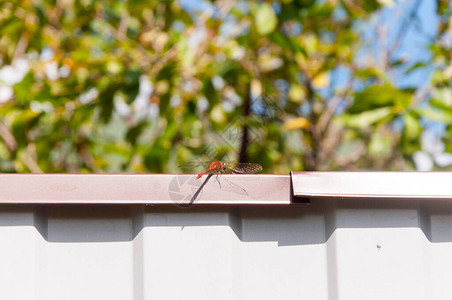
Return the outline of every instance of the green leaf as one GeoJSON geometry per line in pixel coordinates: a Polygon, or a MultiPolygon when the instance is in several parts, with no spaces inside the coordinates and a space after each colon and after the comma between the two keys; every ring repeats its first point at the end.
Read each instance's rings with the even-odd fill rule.
{"type": "Polygon", "coordinates": [[[424,107],[420,108],[415,108],[414,111],[421,116],[433,121],[440,122],[441,122],[447,125],[452,125],[452,113],[451,113],[431,107],[424,107]]]}
{"type": "Polygon", "coordinates": [[[448,153],[452,153],[452,141],[447,141],[443,144],[445,144],[445,148],[444,151],[448,153]]]}
{"type": "Polygon", "coordinates": [[[390,106],[395,106],[395,96],[394,98],[395,89],[391,86],[385,85],[383,86],[371,86],[367,88],[361,92],[356,93],[354,103],[349,107],[348,112],[352,114],[359,113],[381,107],[390,106]]]}
{"type": "Polygon", "coordinates": [[[310,18],[315,18],[319,19],[326,18],[330,18],[335,9],[335,6],[330,4],[331,3],[326,3],[322,5],[317,5],[313,6],[311,5],[316,1],[308,0],[303,1],[305,2],[309,2],[307,3],[310,7],[311,6],[309,10],[307,16],[310,18]]]}
{"type": "Polygon", "coordinates": [[[406,61],[406,59],[399,59],[395,60],[390,63],[391,67],[397,67],[405,63],[406,61]]]}
{"type": "Polygon", "coordinates": [[[143,131],[145,127],[146,123],[141,123],[129,129],[126,135],[126,139],[133,145],[136,144],[136,141],[143,131]]]}
{"type": "Polygon", "coordinates": [[[433,106],[432,107],[438,108],[438,109],[446,111],[450,113],[452,113],[452,106],[447,105],[447,104],[442,101],[438,99],[431,99],[430,101],[429,99],[429,104],[433,106]]]}
{"type": "Polygon", "coordinates": [[[371,86],[362,91],[355,94],[355,100],[353,104],[348,108],[348,113],[354,114],[364,112],[368,110],[372,110],[376,108],[394,106],[398,105],[402,108],[406,108],[411,102],[411,98],[412,90],[401,90],[397,89],[390,85],[380,85],[378,86],[371,86]]]}
{"type": "Polygon", "coordinates": [[[381,132],[377,132],[372,135],[369,145],[369,153],[375,156],[382,156],[387,155],[390,153],[391,149],[391,140],[389,136],[385,134],[379,133],[381,132]]]}
{"type": "Polygon", "coordinates": [[[278,21],[277,17],[272,6],[268,3],[263,3],[258,6],[255,15],[255,22],[256,28],[259,34],[264,35],[266,35],[274,31],[277,25],[278,21]]]}
{"type": "Polygon", "coordinates": [[[360,69],[355,71],[355,76],[359,77],[366,80],[377,78],[378,78],[382,79],[385,83],[389,83],[391,81],[389,77],[382,71],[376,68],[363,68],[365,69],[360,69]]]}
{"type": "Polygon", "coordinates": [[[452,112],[452,89],[449,87],[439,87],[433,90],[433,97],[429,102],[432,106],[445,111],[452,112]]]}
{"type": "Polygon", "coordinates": [[[22,81],[14,85],[14,94],[18,103],[23,105],[27,104],[33,100],[33,92],[32,92],[35,82],[33,74],[30,72],[24,77],[22,81]]]}
{"type": "Polygon", "coordinates": [[[295,0],[295,3],[301,8],[308,8],[312,6],[315,2],[315,0],[295,0]]]}
{"type": "Polygon", "coordinates": [[[30,110],[28,110],[20,114],[15,117],[12,123],[12,131],[18,143],[23,146],[28,143],[27,132],[35,126],[39,120],[39,118],[44,114],[40,113],[35,113],[30,110]]]}
{"type": "Polygon", "coordinates": [[[411,140],[419,138],[422,131],[422,126],[421,126],[419,118],[415,118],[417,117],[411,113],[408,113],[403,116],[404,124],[404,135],[405,135],[407,139],[411,140]]]}
{"type": "Polygon", "coordinates": [[[361,0],[363,1],[362,8],[368,12],[372,12],[380,8],[381,6],[380,1],[376,0],[361,0]]]}
{"type": "Polygon", "coordinates": [[[379,108],[371,110],[365,111],[359,114],[345,115],[338,118],[346,125],[353,128],[365,128],[369,126],[386,120],[388,121],[394,118],[396,115],[393,108],[387,107],[382,107],[384,108],[379,108]]]}
{"type": "Polygon", "coordinates": [[[409,68],[405,71],[405,74],[408,75],[417,70],[420,68],[423,68],[427,66],[427,64],[423,62],[419,62],[415,64],[409,68]]]}
{"type": "Polygon", "coordinates": [[[420,123],[420,119],[416,115],[412,113],[408,113],[403,116],[404,125],[404,129],[402,134],[401,141],[399,147],[402,152],[407,155],[412,155],[416,151],[420,150],[421,146],[420,142],[420,138],[422,131],[422,127],[420,123]]]}

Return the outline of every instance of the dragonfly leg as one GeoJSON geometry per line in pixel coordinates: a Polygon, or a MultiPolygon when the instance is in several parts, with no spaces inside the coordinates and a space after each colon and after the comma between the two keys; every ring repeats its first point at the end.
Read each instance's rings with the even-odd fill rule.
{"type": "Polygon", "coordinates": [[[216,179],[218,183],[220,188],[221,188],[221,184],[219,178],[219,174],[217,174],[216,177],[216,179]]]}
{"type": "Polygon", "coordinates": [[[224,186],[225,184],[224,190],[227,190],[237,194],[244,195],[248,195],[248,193],[244,188],[239,185],[234,183],[230,180],[224,177],[222,178],[223,184],[224,186]]]}

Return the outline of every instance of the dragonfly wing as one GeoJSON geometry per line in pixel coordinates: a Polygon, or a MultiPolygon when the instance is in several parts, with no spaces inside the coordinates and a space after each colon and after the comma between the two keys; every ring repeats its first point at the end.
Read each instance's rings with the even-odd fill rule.
{"type": "Polygon", "coordinates": [[[221,190],[227,191],[233,193],[241,195],[248,195],[248,193],[244,188],[239,185],[232,182],[232,181],[220,176],[220,179],[218,179],[222,182],[221,187],[222,185],[221,190]]]}
{"type": "Polygon", "coordinates": [[[233,172],[239,174],[248,174],[257,173],[261,171],[262,171],[262,166],[258,164],[254,163],[240,163],[233,165],[229,166],[229,167],[232,171],[233,172]]]}
{"type": "Polygon", "coordinates": [[[212,163],[208,162],[190,162],[183,165],[180,165],[179,167],[184,169],[196,171],[206,170],[210,165],[212,163]]]}
{"type": "MultiPolygon", "coordinates": [[[[261,165],[254,163],[223,163],[226,167],[220,170],[218,168],[211,171],[206,172],[206,174],[227,173],[245,174],[249,174],[256,173],[262,171],[261,165]]],[[[190,162],[180,166],[179,167],[189,170],[198,172],[199,171],[203,171],[208,169],[212,164],[212,162],[198,161],[196,162],[190,162]]]]}

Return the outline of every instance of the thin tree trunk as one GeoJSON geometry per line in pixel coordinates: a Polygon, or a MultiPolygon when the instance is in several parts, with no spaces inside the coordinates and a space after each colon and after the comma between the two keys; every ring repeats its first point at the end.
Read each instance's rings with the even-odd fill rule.
{"type": "Polygon", "coordinates": [[[250,98],[250,90],[248,87],[248,91],[246,95],[245,102],[243,108],[243,121],[244,119],[242,130],[241,143],[239,157],[239,162],[244,163],[242,162],[247,162],[247,151],[249,144],[249,136],[248,119],[251,111],[250,98]]]}

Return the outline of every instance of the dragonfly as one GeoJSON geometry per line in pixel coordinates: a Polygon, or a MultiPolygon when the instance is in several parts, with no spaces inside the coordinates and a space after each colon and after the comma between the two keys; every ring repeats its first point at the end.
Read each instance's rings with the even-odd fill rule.
{"type": "MultiPolygon", "coordinates": [[[[180,166],[181,167],[191,169],[202,169],[203,171],[197,175],[196,179],[201,178],[204,174],[208,175],[207,179],[204,182],[193,196],[189,204],[190,206],[198,196],[200,192],[209,179],[214,175],[216,175],[216,179],[221,189],[221,185],[217,175],[221,174],[253,174],[262,171],[262,166],[258,164],[254,163],[232,163],[217,161],[211,163],[201,162],[193,162],[180,166]]],[[[231,182],[229,183],[240,190],[245,194],[248,194],[243,188],[236,185],[231,182]]]]}
{"type": "Polygon", "coordinates": [[[201,178],[204,174],[217,174],[215,175],[224,174],[253,174],[262,171],[262,166],[256,163],[232,163],[217,161],[210,163],[200,162],[196,162],[188,163],[181,167],[194,169],[196,168],[209,166],[205,170],[198,174],[196,178],[197,179],[201,178]]]}

